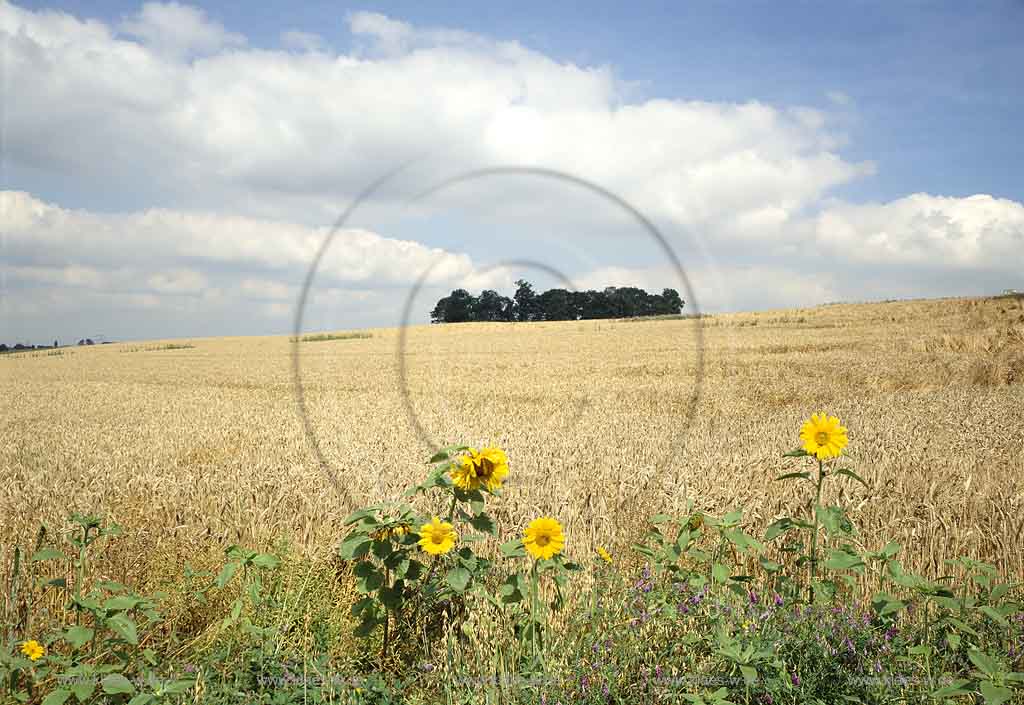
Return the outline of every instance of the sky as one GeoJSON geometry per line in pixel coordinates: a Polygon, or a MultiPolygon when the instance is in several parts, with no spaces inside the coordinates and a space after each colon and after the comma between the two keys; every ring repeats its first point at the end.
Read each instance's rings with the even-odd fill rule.
{"type": "Polygon", "coordinates": [[[565,3],[208,3],[0,2],[0,341],[9,344],[289,333],[317,252],[330,240],[310,282],[302,330],[327,330],[397,325],[408,302],[414,322],[426,322],[435,300],[457,286],[513,293],[516,278],[548,286],[676,288],[692,311],[710,312],[811,306],[827,302],[989,294],[1024,286],[1024,141],[1021,137],[1024,2],[950,3],[595,3],[582,10],[565,3]],[[338,228],[339,218],[373,182],[391,174],[338,228]],[[665,243],[651,236],[616,198],[656,226],[665,243]],[[461,176],[484,169],[506,170],[466,179],[461,176]]]}

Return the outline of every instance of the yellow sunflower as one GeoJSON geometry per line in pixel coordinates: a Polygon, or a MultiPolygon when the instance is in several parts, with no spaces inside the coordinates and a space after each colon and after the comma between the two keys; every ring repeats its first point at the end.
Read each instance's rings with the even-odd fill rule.
{"type": "Polygon", "coordinates": [[[564,538],[561,525],[554,518],[546,517],[534,519],[527,527],[523,541],[525,548],[536,559],[548,559],[560,553],[564,546],[564,538]]]}
{"type": "Polygon", "coordinates": [[[436,515],[430,523],[422,525],[419,531],[420,539],[418,543],[424,551],[432,555],[440,555],[448,553],[459,538],[449,522],[442,522],[436,515]]]}
{"type": "Polygon", "coordinates": [[[507,455],[498,447],[486,447],[478,455],[479,468],[476,473],[480,481],[489,491],[495,491],[501,488],[503,482],[509,472],[507,455]]]}
{"type": "Polygon", "coordinates": [[[458,459],[456,467],[450,471],[451,480],[455,486],[466,491],[478,490],[481,486],[492,492],[501,488],[503,480],[509,473],[507,455],[499,447],[487,447],[478,452],[475,448],[469,448],[466,454],[458,459]]]}
{"type": "Polygon", "coordinates": [[[595,549],[600,558],[610,565],[612,562],[612,557],[608,551],[603,547],[599,546],[595,549]]]}
{"type": "Polygon", "coordinates": [[[800,435],[803,449],[820,460],[824,460],[839,456],[843,448],[848,444],[847,429],[840,425],[840,420],[834,416],[829,417],[822,413],[812,415],[810,419],[803,424],[800,435]]]}
{"type": "Polygon", "coordinates": [[[477,464],[474,459],[477,455],[477,451],[470,447],[467,454],[458,458],[456,466],[450,471],[450,476],[453,484],[457,487],[463,490],[468,491],[479,489],[480,483],[477,473],[477,464]]]}
{"type": "Polygon", "coordinates": [[[45,647],[35,640],[27,640],[21,644],[21,652],[31,660],[36,661],[45,655],[46,651],[45,647]]]}

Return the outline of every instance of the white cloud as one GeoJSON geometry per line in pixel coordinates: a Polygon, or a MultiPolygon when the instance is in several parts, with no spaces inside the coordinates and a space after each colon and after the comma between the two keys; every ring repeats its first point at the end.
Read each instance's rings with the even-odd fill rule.
{"type": "MultiPolygon", "coordinates": [[[[623,103],[627,86],[607,67],[561,63],[519,45],[452,30],[420,28],[374,13],[354,13],[348,20],[353,35],[373,41],[370,55],[247,49],[238,38],[190,7],[149,4],[127,26],[141,41],[117,36],[109,27],[53,13],[33,13],[8,4],[1,10],[13,93],[20,98],[9,110],[7,127],[12,161],[37,171],[91,175],[98,167],[147,205],[172,203],[320,223],[338,213],[339,203],[379,174],[415,155],[434,154],[421,184],[471,165],[518,164],[562,169],[600,183],[651,213],[683,224],[704,226],[719,219],[776,207],[791,215],[813,204],[827,190],[870,172],[870,166],[849,163],[837,154],[827,114],[805,108],[780,108],[755,102],[733,104],[670,100],[623,103]],[[190,61],[182,52],[208,54],[190,61]]],[[[502,187],[488,185],[470,202],[485,210],[505,199],[502,187]]],[[[312,38],[293,33],[287,36],[292,47],[312,38]]]]}
{"type": "Polygon", "coordinates": [[[1019,270],[1024,252],[1024,204],[983,194],[960,198],[936,196],[918,193],[884,204],[833,204],[817,218],[815,231],[819,245],[824,253],[858,262],[889,265],[916,265],[940,268],[966,269],[979,268],[1019,270]]]}
{"type": "Polygon", "coordinates": [[[322,51],[326,49],[327,45],[324,39],[319,35],[298,30],[287,30],[281,33],[281,40],[283,45],[289,48],[307,52],[322,51]]]}
{"type": "Polygon", "coordinates": [[[226,30],[220,23],[209,20],[202,10],[175,2],[146,2],[138,13],[124,20],[119,28],[124,34],[140,39],[148,48],[172,58],[183,58],[201,54],[210,54],[226,47],[239,46],[246,44],[244,36],[226,30]]]}

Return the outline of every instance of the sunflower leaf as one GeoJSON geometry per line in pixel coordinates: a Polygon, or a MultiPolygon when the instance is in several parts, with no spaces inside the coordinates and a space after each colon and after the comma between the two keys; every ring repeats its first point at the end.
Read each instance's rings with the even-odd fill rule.
{"type": "Polygon", "coordinates": [[[808,457],[810,454],[802,448],[798,448],[785,453],[784,453],[782,457],[808,457]]]}
{"type": "Polygon", "coordinates": [[[447,582],[456,592],[461,593],[465,591],[471,579],[471,572],[464,567],[460,566],[456,566],[449,571],[446,577],[447,582]]]}
{"type": "Polygon", "coordinates": [[[849,468],[843,468],[836,471],[836,474],[848,477],[860,483],[866,487],[870,489],[868,484],[858,475],[849,468]]]}
{"type": "Polygon", "coordinates": [[[797,478],[801,479],[810,480],[810,472],[791,472],[779,476],[775,478],[775,481],[779,481],[789,479],[797,478]]]}
{"type": "Polygon", "coordinates": [[[500,546],[500,550],[503,555],[510,558],[523,557],[526,555],[525,547],[523,544],[522,539],[514,539],[504,543],[500,546]]]}

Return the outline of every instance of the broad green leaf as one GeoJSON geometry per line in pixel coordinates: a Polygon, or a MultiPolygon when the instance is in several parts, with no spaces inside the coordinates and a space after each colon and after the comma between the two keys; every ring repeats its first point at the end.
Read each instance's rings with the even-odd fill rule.
{"type": "Polygon", "coordinates": [[[465,591],[471,579],[471,573],[465,568],[461,566],[456,566],[447,573],[446,581],[455,591],[460,593],[465,591]]]}
{"type": "Polygon", "coordinates": [[[523,557],[526,555],[525,548],[521,539],[513,539],[500,545],[500,550],[503,555],[510,558],[523,557]]]}
{"type": "Polygon", "coordinates": [[[792,519],[786,517],[773,522],[767,529],[765,535],[765,540],[770,541],[781,535],[793,527],[794,523],[792,519]]]}
{"type": "Polygon", "coordinates": [[[360,558],[366,555],[370,548],[372,543],[371,539],[364,534],[354,534],[345,539],[339,547],[339,556],[343,559],[348,560],[352,560],[360,558]]]}
{"type": "Polygon", "coordinates": [[[982,606],[977,609],[1002,626],[1009,626],[1007,620],[995,609],[989,606],[982,606]]]}
{"type": "Polygon", "coordinates": [[[127,642],[133,645],[138,645],[137,629],[134,622],[122,612],[107,619],[105,623],[108,628],[127,642]]]}
{"type": "Polygon", "coordinates": [[[397,610],[401,606],[404,583],[400,580],[393,586],[385,586],[381,588],[378,594],[381,602],[385,607],[393,611],[397,610]]]}
{"type": "Polygon", "coordinates": [[[77,701],[84,704],[90,697],[94,691],[96,684],[91,679],[83,682],[76,683],[70,687],[77,701]]]}
{"type": "Polygon", "coordinates": [[[969,658],[985,675],[990,677],[999,671],[998,663],[994,659],[984,652],[975,649],[971,649],[968,653],[969,658]]]}
{"type": "Polygon", "coordinates": [[[54,548],[45,548],[38,551],[32,555],[31,560],[32,563],[55,559],[66,559],[63,553],[54,548]]]}
{"type": "Polygon", "coordinates": [[[782,567],[779,563],[767,559],[763,557],[759,559],[760,566],[767,572],[770,573],[776,573],[781,571],[782,567]]]}
{"type": "Polygon", "coordinates": [[[715,563],[712,568],[712,575],[716,583],[717,582],[725,582],[729,577],[730,573],[729,569],[726,565],[719,563],[715,563]]]}
{"type": "Polygon", "coordinates": [[[62,705],[72,696],[72,690],[62,688],[53,691],[44,698],[41,705],[62,705]]]}
{"type": "Polygon", "coordinates": [[[252,563],[258,567],[262,568],[271,569],[278,567],[280,561],[278,557],[271,554],[258,554],[252,559],[252,563]]]}
{"type": "Polygon", "coordinates": [[[105,677],[100,681],[104,692],[107,694],[129,694],[135,692],[135,689],[131,682],[123,675],[118,673],[114,673],[105,677]]]}
{"type": "Polygon", "coordinates": [[[981,693],[985,700],[985,705],[1000,705],[1008,700],[1013,696],[1013,692],[1009,689],[998,685],[988,680],[983,680],[980,685],[981,693]]]}
{"type": "Polygon", "coordinates": [[[103,604],[103,608],[109,612],[124,611],[133,609],[143,601],[139,598],[128,596],[116,596],[106,600],[103,604]]]}
{"type": "Polygon", "coordinates": [[[65,633],[63,638],[75,649],[79,649],[86,643],[93,638],[94,634],[93,629],[82,626],[76,626],[71,628],[65,633]]]}
{"type": "Polygon", "coordinates": [[[931,694],[933,699],[946,698],[956,696],[969,694],[973,691],[968,687],[971,681],[964,679],[959,679],[935,691],[931,694]]]}
{"type": "Polygon", "coordinates": [[[854,555],[841,550],[833,550],[824,564],[826,568],[833,570],[844,570],[863,567],[864,564],[859,555],[854,555]]]}
{"type": "Polygon", "coordinates": [[[470,524],[477,530],[492,535],[497,535],[497,526],[490,516],[485,513],[479,513],[470,520],[470,524]]]}
{"type": "Polygon", "coordinates": [[[224,565],[215,581],[216,586],[223,589],[235,574],[239,566],[238,562],[229,562],[224,565]]]}
{"type": "Polygon", "coordinates": [[[798,448],[785,453],[784,453],[782,457],[806,457],[810,455],[802,448],[798,448]]]}

